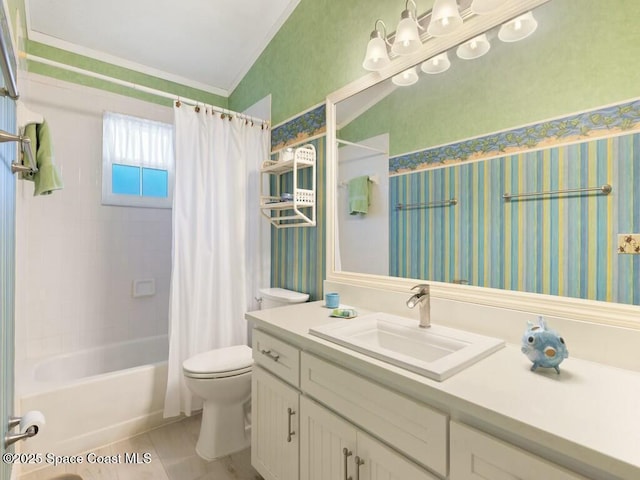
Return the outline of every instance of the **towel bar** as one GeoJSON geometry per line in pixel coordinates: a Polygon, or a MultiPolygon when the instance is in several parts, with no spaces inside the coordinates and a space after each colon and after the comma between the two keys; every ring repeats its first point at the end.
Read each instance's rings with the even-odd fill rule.
{"type": "Polygon", "coordinates": [[[576,193],[591,192],[599,191],[602,194],[607,195],[612,192],[612,186],[608,184],[604,184],[600,186],[580,188],[548,191],[521,193],[503,193],[503,199],[508,200],[526,197],[530,197],[550,195],[556,195],[576,193]]]}
{"type": "MultiPolygon", "coordinates": [[[[378,185],[379,183],[379,176],[377,175],[370,175],[368,179],[371,184],[378,185]]],[[[348,182],[344,181],[343,181],[338,184],[338,187],[346,187],[348,186],[348,182]]]]}
{"type": "Polygon", "coordinates": [[[38,170],[31,146],[31,140],[26,136],[12,134],[2,130],[0,130],[0,143],[9,142],[20,142],[21,148],[27,155],[29,162],[29,166],[23,165],[16,162],[12,162],[11,167],[12,173],[25,172],[36,173],[38,170]]]}
{"type": "Polygon", "coordinates": [[[458,201],[456,198],[451,198],[453,199],[439,201],[429,202],[424,203],[404,204],[396,204],[396,210],[406,210],[420,208],[426,208],[446,206],[453,206],[457,205],[458,201]]]}

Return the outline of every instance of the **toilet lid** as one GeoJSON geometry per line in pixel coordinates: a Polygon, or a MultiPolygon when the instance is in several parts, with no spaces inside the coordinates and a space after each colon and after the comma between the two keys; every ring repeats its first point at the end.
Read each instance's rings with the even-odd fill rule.
{"type": "Polygon", "coordinates": [[[216,349],[198,354],[189,358],[183,362],[183,371],[196,374],[211,374],[250,370],[253,361],[251,348],[245,345],[232,346],[216,349]]]}
{"type": "Polygon", "coordinates": [[[281,288],[263,288],[259,290],[262,296],[269,299],[281,302],[284,304],[289,303],[303,303],[307,301],[309,297],[309,294],[299,292],[281,288]]]}

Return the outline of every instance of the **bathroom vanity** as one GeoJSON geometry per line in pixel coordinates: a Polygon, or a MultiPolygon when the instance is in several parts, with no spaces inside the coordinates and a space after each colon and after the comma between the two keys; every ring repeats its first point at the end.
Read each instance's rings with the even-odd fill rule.
{"type": "MultiPolygon", "coordinates": [[[[640,479],[640,416],[637,409],[640,375],[634,372],[570,357],[559,375],[552,369],[530,372],[530,361],[512,343],[441,382],[309,334],[309,330],[337,321],[320,302],[248,313],[245,317],[253,323],[253,353],[255,362],[252,383],[252,465],[268,480],[452,479],[508,478],[537,479],[640,479]]],[[[351,304],[362,316],[367,310],[351,304]]]]}
{"type": "MultiPolygon", "coordinates": [[[[637,110],[625,100],[636,94],[614,92],[594,110],[607,86],[589,77],[608,56],[574,48],[586,45],[584,32],[597,31],[609,22],[595,13],[577,15],[573,4],[543,0],[507,0],[493,13],[468,17],[455,35],[428,41],[413,55],[396,57],[386,69],[365,75],[327,96],[326,119],[324,292],[338,292],[345,305],[360,312],[353,325],[367,313],[380,312],[418,321],[417,312],[405,306],[417,282],[430,284],[432,324],[504,339],[506,346],[450,375],[446,368],[432,378],[420,373],[420,365],[401,365],[353,348],[353,331],[342,330],[343,345],[311,334],[335,321],[320,302],[246,314],[254,324],[252,464],[268,480],[451,479],[640,479],[640,334],[638,301],[617,293],[637,293],[637,273],[609,240],[638,228],[617,214],[637,204],[636,187],[627,182],[631,149],[602,141],[638,141],[629,134],[632,121],[618,114],[637,110]],[[460,45],[532,9],[540,22],[539,37],[520,50],[494,42],[491,56],[470,65],[460,61],[449,77],[426,77],[408,89],[395,87],[394,77],[460,45]],[[519,347],[523,331],[540,315],[567,340],[569,355],[559,370],[539,368],[534,372],[519,347]],[[343,187],[352,177],[388,175],[375,189],[374,205],[381,209],[358,218],[345,213],[343,187]],[[558,52],[551,67],[566,73],[580,111],[553,103],[568,93],[541,65],[558,52]],[[611,177],[616,194],[595,199],[573,194],[578,186],[592,192],[593,180],[608,186],[611,177]],[[371,231],[390,241],[368,249],[371,231]],[[557,169],[546,168],[548,159],[562,158],[557,169]],[[541,200],[514,201],[514,193],[541,200]],[[601,119],[621,124],[617,132],[601,119]],[[568,124],[578,129],[567,135],[568,124]]],[[[298,265],[316,259],[317,250],[302,249],[294,258],[298,265]]]]}

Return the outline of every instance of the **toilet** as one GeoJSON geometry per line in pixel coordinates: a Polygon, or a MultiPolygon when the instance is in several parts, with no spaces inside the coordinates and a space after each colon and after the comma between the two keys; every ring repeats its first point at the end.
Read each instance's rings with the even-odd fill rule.
{"type": "MultiPolygon", "coordinates": [[[[212,350],[195,355],[182,362],[185,383],[193,394],[203,399],[202,421],[198,440],[196,446],[196,453],[205,460],[210,461],[231,454],[249,447],[251,435],[248,426],[250,416],[247,407],[251,394],[252,349],[244,344],[212,350]]],[[[265,288],[260,290],[261,298],[261,309],[265,309],[306,302],[310,295],[280,288],[265,288]]]]}

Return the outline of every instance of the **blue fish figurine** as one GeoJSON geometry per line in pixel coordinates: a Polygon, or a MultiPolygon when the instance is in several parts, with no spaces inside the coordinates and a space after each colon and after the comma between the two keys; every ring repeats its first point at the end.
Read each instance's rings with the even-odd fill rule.
{"type": "Polygon", "coordinates": [[[540,316],[538,320],[538,326],[528,321],[528,327],[522,338],[522,351],[529,359],[533,364],[530,370],[534,371],[539,367],[554,368],[559,375],[560,372],[559,365],[564,359],[568,357],[568,351],[564,339],[556,332],[547,328],[545,320],[540,316]]]}

